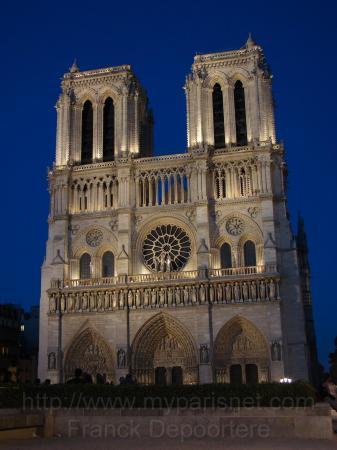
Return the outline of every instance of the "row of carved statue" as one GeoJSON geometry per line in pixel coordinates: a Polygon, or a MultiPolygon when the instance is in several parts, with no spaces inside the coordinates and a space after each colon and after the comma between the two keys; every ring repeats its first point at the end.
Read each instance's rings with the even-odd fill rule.
{"type": "Polygon", "coordinates": [[[113,289],[104,291],[100,290],[81,291],[77,292],[62,290],[53,291],[49,293],[49,309],[52,314],[58,311],[64,313],[111,310],[129,308],[134,309],[138,308],[186,306],[209,303],[231,303],[265,301],[279,300],[279,290],[277,280],[267,279],[241,282],[205,284],[190,285],[171,287],[157,287],[141,289],[113,289]]]}

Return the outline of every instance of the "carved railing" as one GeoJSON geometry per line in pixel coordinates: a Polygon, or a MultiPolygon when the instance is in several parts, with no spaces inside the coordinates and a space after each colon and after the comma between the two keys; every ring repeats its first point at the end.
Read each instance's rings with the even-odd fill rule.
{"type": "Polygon", "coordinates": [[[220,269],[209,269],[208,271],[209,277],[220,277],[233,276],[250,275],[266,273],[276,273],[277,269],[276,264],[266,264],[268,265],[263,265],[243,267],[234,268],[220,269]]]}
{"type": "Polygon", "coordinates": [[[119,285],[129,285],[142,283],[173,282],[178,281],[201,280],[228,277],[238,277],[263,274],[277,274],[277,269],[276,264],[263,265],[244,267],[221,269],[203,269],[186,271],[172,272],[164,272],[130,275],[121,275],[113,277],[65,280],[55,279],[51,281],[51,288],[74,288],[97,287],[101,287],[119,285]]]}
{"type": "Polygon", "coordinates": [[[102,285],[96,289],[83,289],[79,290],[69,289],[63,289],[59,286],[55,286],[48,291],[50,313],[64,313],[110,311],[122,309],[156,308],[190,306],[213,304],[226,304],[264,302],[279,300],[279,279],[274,276],[260,276],[239,281],[231,280],[226,281],[213,279],[183,281],[178,279],[173,285],[134,286],[130,285],[109,286],[102,285]]]}

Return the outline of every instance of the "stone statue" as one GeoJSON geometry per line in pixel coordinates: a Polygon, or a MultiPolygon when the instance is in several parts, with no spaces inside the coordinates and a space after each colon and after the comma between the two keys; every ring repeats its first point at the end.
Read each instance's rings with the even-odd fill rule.
{"type": "Polygon", "coordinates": [[[79,293],[77,293],[75,299],[75,310],[78,311],[79,311],[80,307],[80,300],[79,293]]]}
{"type": "Polygon", "coordinates": [[[128,307],[131,308],[133,307],[133,294],[131,290],[129,290],[128,293],[128,307]]]}
{"type": "Polygon", "coordinates": [[[275,285],[272,279],[269,284],[269,299],[271,300],[275,300],[275,285]]]}
{"type": "Polygon", "coordinates": [[[124,350],[123,349],[119,349],[117,353],[117,360],[118,368],[121,369],[125,368],[126,366],[126,354],[124,350]]]}
{"type": "Polygon", "coordinates": [[[210,303],[213,303],[214,301],[214,288],[212,284],[209,289],[209,297],[210,303]]]}
{"type": "Polygon", "coordinates": [[[166,262],[166,271],[170,272],[171,270],[171,260],[170,255],[167,255],[166,262]]]}
{"type": "Polygon", "coordinates": [[[140,291],[137,288],[135,296],[136,298],[136,308],[139,308],[141,305],[140,291]]]}
{"type": "Polygon", "coordinates": [[[209,362],[209,354],[208,345],[206,344],[200,346],[200,363],[203,364],[208,364],[209,362]]]}
{"type": "Polygon", "coordinates": [[[218,303],[221,303],[223,299],[223,293],[221,284],[218,284],[217,287],[217,297],[218,303]]]}
{"type": "Polygon", "coordinates": [[[106,310],[111,309],[110,306],[110,298],[109,293],[107,290],[104,295],[104,307],[106,310]]]}
{"type": "Polygon", "coordinates": [[[184,289],[183,293],[184,297],[184,303],[186,306],[189,302],[189,290],[187,286],[185,286],[184,289]]]}
{"type": "Polygon", "coordinates": [[[87,310],[88,306],[88,298],[87,293],[84,293],[82,297],[82,310],[87,310]]]}
{"type": "Polygon", "coordinates": [[[180,305],[181,301],[181,294],[180,289],[178,286],[175,290],[175,301],[177,305],[180,305]]]}
{"type": "Polygon", "coordinates": [[[143,297],[144,297],[144,305],[146,308],[149,304],[149,293],[148,289],[145,289],[143,297]]]}
{"type": "Polygon", "coordinates": [[[65,297],[63,293],[61,296],[61,311],[64,312],[66,308],[66,306],[65,297]]]}
{"type": "Polygon", "coordinates": [[[103,305],[102,304],[102,292],[99,292],[97,296],[97,310],[101,310],[103,305]]]}
{"type": "Polygon", "coordinates": [[[260,298],[261,300],[265,300],[266,298],[266,289],[264,281],[261,281],[260,284],[260,298]]]}
{"type": "Polygon", "coordinates": [[[119,306],[122,310],[124,307],[125,299],[125,295],[123,290],[120,290],[119,295],[119,306]]]}
{"type": "Polygon", "coordinates": [[[206,298],[206,294],[204,285],[201,285],[199,291],[199,298],[201,303],[204,303],[206,298]]]}
{"type": "Polygon", "coordinates": [[[68,299],[68,311],[71,312],[73,311],[74,307],[74,299],[72,294],[69,294],[68,299]]]}
{"type": "Polygon", "coordinates": [[[240,300],[240,288],[237,282],[235,282],[234,287],[234,298],[235,302],[240,302],[241,298],[240,300]]]}
{"type": "Polygon", "coordinates": [[[56,310],[56,304],[54,295],[53,294],[50,298],[50,312],[54,313],[56,310]]]}
{"type": "Polygon", "coordinates": [[[275,341],[274,341],[271,346],[271,357],[272,361],[281,361],[281,346],[279,342],[275,341]]]}
{"type": "Polygon", "coordinates": [[[117,292],[115,289],[112,294],[112,308],[115,309],[117,308],[117,292]]]}
{"type": "Polygon", "coordinates": [[[56,356],[54,352],[50,352],[48,356],[48,369],[51,370],[55,370],[56,368],[56,356]]]}
{"type": "Polygon", "coordinates": [[[168,299],[168,305],[170,306],[172,305],[172,301],[173,297],[172,288],[169,288],[168,291],[167,295],[168,299]]]}
{"type": "Polygon", "coordinates": [[[256,301],[257,295],[256,285],[254,281],[252,281],[251,286],[251,299],[254,301],[256,301]]]}
{"type": "Polygon", "coordinates": [[[151,296],[151,304],[153,307],[156,306],[157,296],[156,290],[154,289],[152,289],[151,296]]]}
{"type": "Polygon", "coordinates": [[[163,272],[164,272],[165,268],[165,253],[163,250],[160,255],[160,260],[159,258],[160,264],[160,271],[163,272]]]}
{"type": "Polygon", "coordinates": [[[242,287],[243,299],[244,301],[248,301],[249,294],[248,291],[248,287],[246,282],[244,282],[242,287]]]}
{"type": "Polygon", "coordinates": [[[165,302],[165,292],[163,288],[161,288],[159,292],[159,304],[160,306],[164,306],[165,302]]]}
{"type": "Polygon", "coordinates": [[[95,309],[96,305],[95,297],[94,293],[91,293],[90,296],[89,300],[90,304],[90,309],[93,310],[95,309]]]}
{"type": "Polygon", "coordinates": [[[231,284],[227,283],[225,289],[226,295],[226,299],[227,303],[231,302],[232,300],[232,291],[231,284]]]}
{"type": "Polygon", "coordinates": [[[195,286],[193,286],[191,290],[191,294],[192,304],[196,304],[197,302],[197,295],[195,286]]]}

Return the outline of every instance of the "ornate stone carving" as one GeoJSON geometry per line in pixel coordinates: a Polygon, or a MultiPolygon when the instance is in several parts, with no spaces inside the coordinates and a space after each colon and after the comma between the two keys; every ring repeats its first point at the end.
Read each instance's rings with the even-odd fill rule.
{"type": "Polygon", "coordinates": [[[97,229],[91,229],[86,235],[86,241],[88,245],[92,247],[96,247],[100,245],[102,243],[103,239],[103,233],[101,230],[97,229]]]}
{"type": "Polygon", "coordinates": [[[151,271],[160,272],[180,271],[186,264],[191,254],[191,242],[189,237],[183,229],[175,225],[161,225],[152,230],[146,237],[143,244],[143,256],[145,264],[151,271]]]}
{"type": "Polygon", "coordinates": [[[226,223],[226,229],[228,233],[234,236],[237,236],[241,234],[244,230],[244,223],[242,219],[238,217],[232,217],[228,219],[226,223]]]}
{"type": "Polygon", "coordinates": [[[126,366],[126,353],[124,349],[118,349],[117,354],[117,365],[119,369],[124,369],[126,366]]]}
{"type": "Polygon", "coordinates": [[[49,294],[49,314],[55,314],[61,312],[62,314],[69,313],[108,311],[119,309],[123,309],[127,306],[132,309],[147,308],[163,308],[179,306],[186,307],[186,306],[209,303],[241,303],[278,300],[278,279],[260,279],[230,282],[228,281],[194,285],[184,284],[175,287],[162,285],[151,288],[129,287],[128,289],[112,286],[108,291],[106,285],[100,289],[81,292],[74,292],[67,289],[61,290],[57,288],[49,294]]]}
{"type": "Polygon", "coordinates": [[[281,361],[282,359],[282,353],[281,346],[280,342],[276,341],[273,341],[271,345],[271,357],[272,361],[281,361]]]}
{"type": "Polygon", "coordinates": [[[50,352],[48,356],[48,370],[56,370],[56,356],[55,352],[50,352]]]}
{"type": "Polygon", "coordinates": [[[207,344],[203,344],[201,345],[200,346],[200,364],[208,364],[209,362],[209,349],[207,344]]]}

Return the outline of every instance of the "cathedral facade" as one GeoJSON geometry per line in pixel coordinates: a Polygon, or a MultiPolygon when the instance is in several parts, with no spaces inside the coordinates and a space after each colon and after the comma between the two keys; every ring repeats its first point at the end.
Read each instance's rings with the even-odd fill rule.
{"type": "Polygon", "coordinates": [[[271,76],[262,48],[249,38],[245,46],[239,50],[197,55],[185,83],[187,118],[187,152],[152,157],[152,117],[145,91],[128,65],[80,72],[75,63],[63,77],[61,94],[57,103],[57,135],[55,164],[48,172],[50,197],[49,232],[41,282],[39,374],[41,379],[49,378],[54,383],[67,381],[78,367],[95,379],[99,376],[115,383],[130,371],[141,384],[185,384],[219,382],[247,383],[310,378],[306,319],[296,245],[288,219],[286,199],[284,147],[276,140],[271,76]]]}

